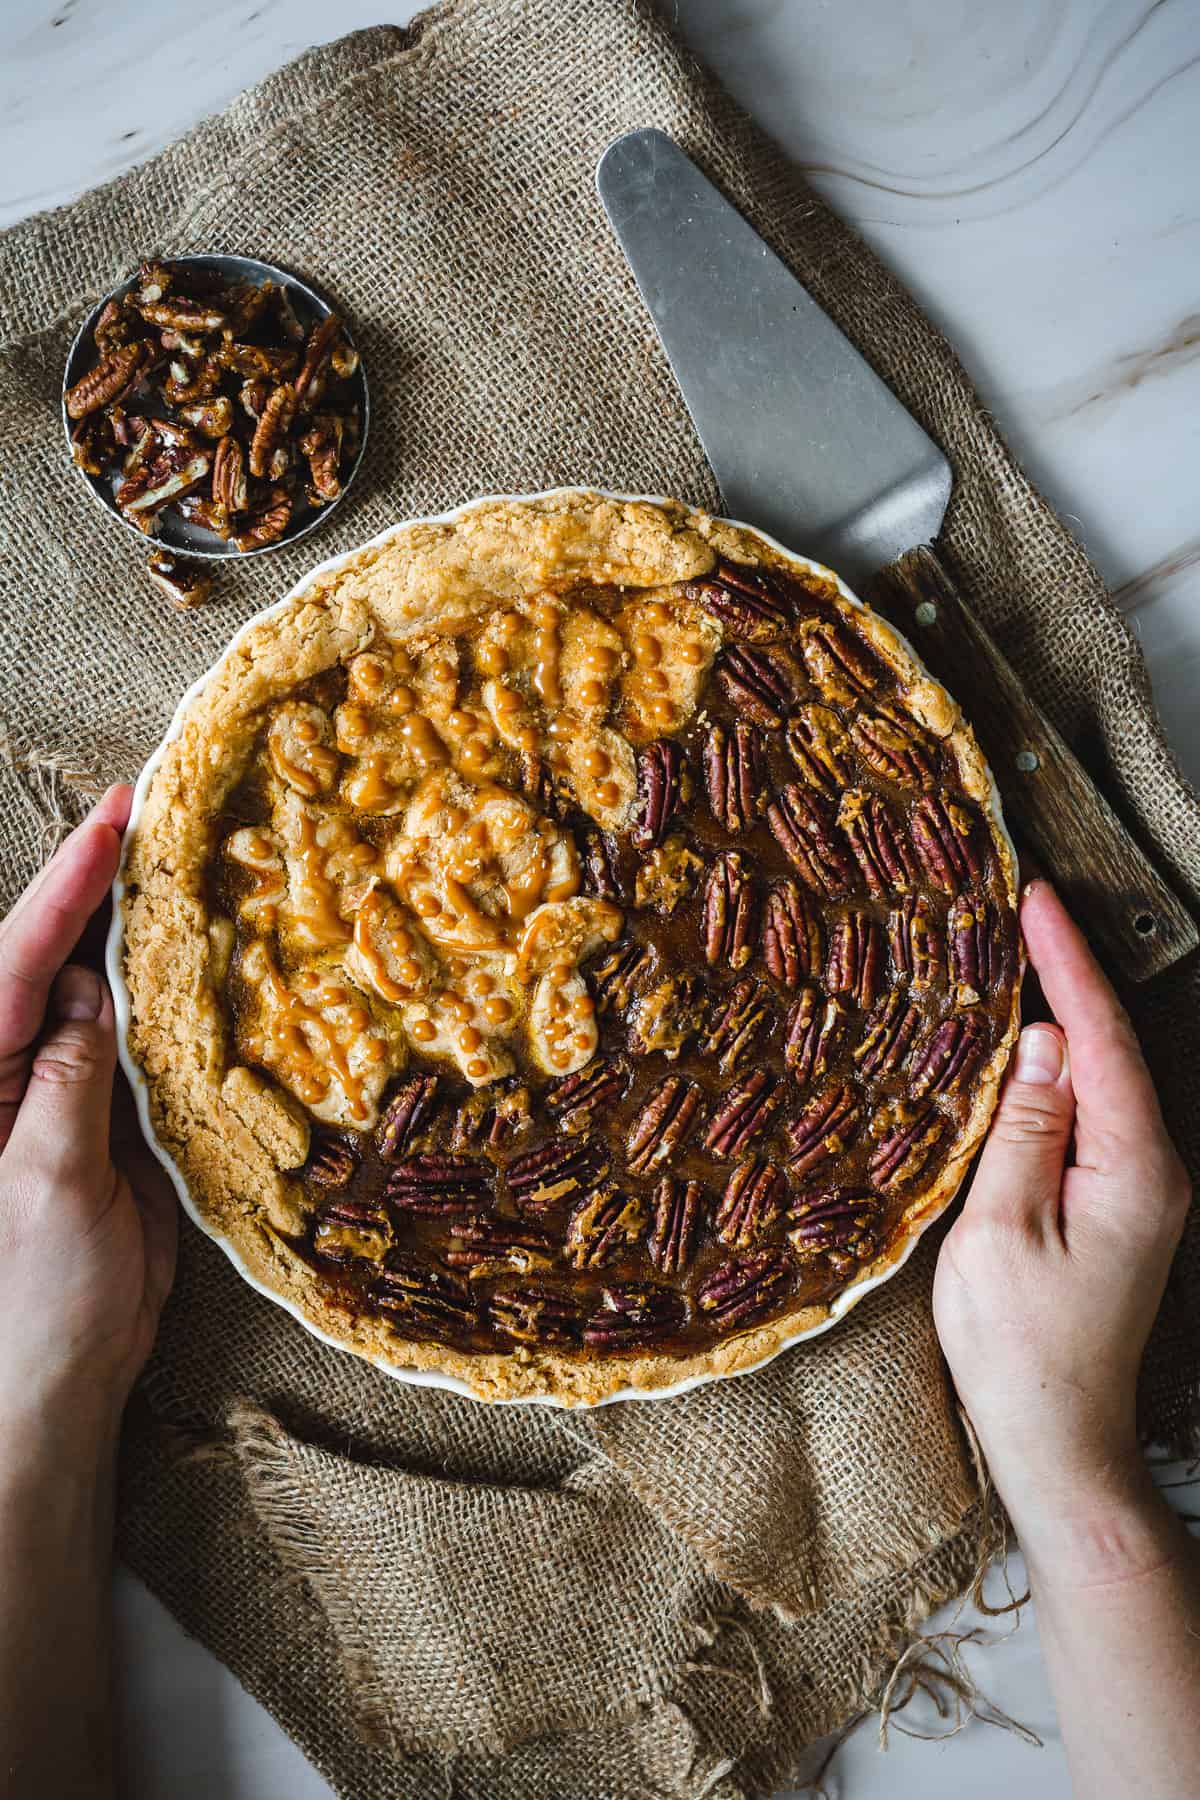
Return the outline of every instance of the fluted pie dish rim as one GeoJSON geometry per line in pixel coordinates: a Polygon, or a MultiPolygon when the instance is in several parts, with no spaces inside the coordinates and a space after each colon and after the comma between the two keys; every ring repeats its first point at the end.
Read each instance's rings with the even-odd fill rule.
{"type": "MultiPolygon", "coordinates": [[[[922,1236],[951,1203],[991,1119],[1008,1055],[1019,1027],[1020,941],[1007,1022],[999,1041],[972,1078],[970,1112],[932,1186],[909,1201],[886,1242],[829,1302],[807,1306],[732,1334],[687,1357],[649,1351],[608,1358],[573,1358],[542,1347],[519,1355],[459,1349],[442,1342],[418,1342],[390,1333],[378,1318],[360,1319],[341,1314],[303,1273],[255,1202],[251,1177],[232,1217],[219,1214],[198,1199],[154,1115],[155,1097],[135,1046],[138,1024],[126,963],[132,947],[129,926],[130,866],[156,777],[209,685],[237,667],[254,635],[292,612],[324,582],[363,566],[406,535],[461,526],[501,508],[527,532],[531,557],[539,522],[608,510],[632,531],[671,528],[729,544],[741,537],[766,551],[769,562],[834,585],[838,604],[854,609],[855,625],[920,702],[920,721],[953,746],[964,791],[984,813],[1009,903],[1016,910],[1018,865],[992,776],[958,705],[927,672],[909,641],[861,601],[834,572],[752,527],[705,514],[668,498],[571,485],[527,494],[484,496],[443,512],[402,521],[307,571],[282,598],[245,621],[219,658],[182,696],[170,726],[138,777],[113,900],[113,919],[105,952],[116,1007],[119,1052],[147,1142],[171,1179],[187,1216],[220,1247],[249,1286],[282,1307],[318,1340],[360,1356],[396,1379],[502,1404],[595,1405],[619,1400],[671,1397],[723,1376],[759,1369],[787,1348],[832,1329],[861,1299],[898,1273],[922,1236]]],[[[192,1119],[198,1145],[212,1128],[212,1119],[192,1119]]],[[[247,1154],[269,1154],[249,1130],[246,1135],[247,1154]]],[[[202,1154],[190,1138],[178,1145],[182,1159],[202,1154]]],[[[144,920],[134,934],[133,955],[145,941],[144,920]]]]}

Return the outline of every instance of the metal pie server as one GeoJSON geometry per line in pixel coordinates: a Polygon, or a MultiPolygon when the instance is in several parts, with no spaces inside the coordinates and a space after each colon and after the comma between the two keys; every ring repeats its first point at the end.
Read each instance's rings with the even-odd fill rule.
{"type": "Polygon", "coordinates": [[[1200,943],[1195,925],[959,596],[930,545],[940,530],[953,485],[947,458],[770,247],[677,146],[661,131],[645,128],[619,137],[600,158],[598,192],[658,332],[724,499],[725,512],[825,561],[860,589],[912,639],[929,665],[964,704],[997,777],[1009,819],[1118,971],[1136,981],[1157,974],[1200,943]]]}

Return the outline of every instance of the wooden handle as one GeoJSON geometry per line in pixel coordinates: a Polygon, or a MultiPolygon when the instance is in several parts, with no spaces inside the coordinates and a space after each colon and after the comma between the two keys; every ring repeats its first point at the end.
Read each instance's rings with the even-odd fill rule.
{"type": "Polygon", "coordinates": [[[1167,968],[1200,944],[1196,924],[1145,856],[1057,730],[1029,698],[1015,672],[958,595],[945,569],[930,548],[917,548],[882,572],[871,590],[871,602],[907,636],[929,668],[961,704],[993,769],[1010,827],[1020,843],[1023,838],[1103,955],[1124,977],[1141,982],[1167,968]]]}

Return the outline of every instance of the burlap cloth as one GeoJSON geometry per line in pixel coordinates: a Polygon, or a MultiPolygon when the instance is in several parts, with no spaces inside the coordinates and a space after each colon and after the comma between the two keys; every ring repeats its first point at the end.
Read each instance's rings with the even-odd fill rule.
{"type": "MultiPolygon", "coordinates": [[[[1040,699],[1193,900],[1200,891],[1200,813],[1160,735],[1138,651],[1082,552],[1017,469],[947,346],[879,264],[637,0],[479,0],[434,10],[407,31],[383,26],[300,58],[154,160],[55,214],[22,223],[0,239],[3,354],[0,366],[0,716],[8,723],[0,788],[6,902],[99,783],[134,773],[165,727],[180,691],[212,662],[235,626],[312,564],[399,519],[482,494],[583,480],[716,506],[720,498],[592,186],[597,155],[623,129],[658,124],[699,160],[789,261],[953,458],[958,478],[944,546],[959,578],[1040,699]],[[84,310],[145,253],[248,251],[291,266],[333,292],[355,324],[371,376],[375,422],[360,485],[318,541],[224,574],[218,601],[194,615],[174,615],[144,580],[137,544],[96,510],[63,453],[58,407],[65,350],[84,310]]],[[[933,1245],[830,1336],[759,1373],[667,1403],[620,1405],[590,1416],[495,1408],[395,1384],[313,1339],[242,1285],[217,1250],[186,1229],[177,1291],[127,1435],[119,1541],[125,1557],[167,1604],[260,1697],[343,1796],[603,1797],[758,1794],[789,1775],[801,1747],[877,1697],[881,1677],[920,1619],[967,1582],[979,1548],[982,1512],[928,1315],[933,1245]]],[[[1200,1256],[1194,1231],[1181,1255],[1144,1379],[1145,1430],[1181,1446],[1194,1431],[1200,1360],[1200,1256]]],[[[1176,1134],[1196,1166],[1200,991],[1194,966],[1134,998],[1176,1134]]]]}

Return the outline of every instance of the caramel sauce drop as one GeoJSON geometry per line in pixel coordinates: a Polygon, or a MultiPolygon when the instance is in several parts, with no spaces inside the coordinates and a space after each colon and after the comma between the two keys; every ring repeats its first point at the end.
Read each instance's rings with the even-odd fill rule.
{"type": "Polygon", "coordinates": [[[389,760],[383,752],[371,752],[365,759],[362,768],[352,776],[346,787],[347,796],[354,807],[365,812],[380,811],[393,806],[400,793],[385,774],[389,760]]]}

